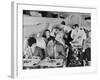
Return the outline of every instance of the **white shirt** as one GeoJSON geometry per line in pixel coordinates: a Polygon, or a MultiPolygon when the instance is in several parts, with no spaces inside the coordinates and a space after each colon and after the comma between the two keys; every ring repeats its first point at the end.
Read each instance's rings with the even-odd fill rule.
{"type": "Polygon", "coordinates": [[[46,48],[46,44],[44,38],[40,37],[35,40],[37,40],[36,45],[37,46],[44,49],[46,48]]]}
{"type": "Polygon", "coordinates": [[[85,38],[86,40],[86,32],[85,34],[84,30],[82,30],[78,29],[77,31],[76,29],[72,30],[72,32],[71,36],[74,40],[72,41],[77,43],[77,45],[81,45],[82,47],[82,43],[85,38]]]}

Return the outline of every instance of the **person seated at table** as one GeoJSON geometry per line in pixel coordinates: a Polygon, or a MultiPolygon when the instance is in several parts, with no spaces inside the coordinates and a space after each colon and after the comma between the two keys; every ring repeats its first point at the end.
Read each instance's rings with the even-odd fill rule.
{"type": "Polygon", "coordinates": [[[38,43],[42,41],[39,41],[39,39],[36,39],[35,37],[29,37],[29,39],[28,39],[28,48],[24,51],[24,54],[25,54],[26,58],[29,58],[32,59],[33,56],[37,56],[40,57],[41,59],[44,59],[45,56],[44,54],[45,53],[43,48],[45,47],[43,45],[42,46],[38,43]],[[42,48],[43,47],[43,48],[42,48]]]}
{"type": "Polygon", "coordinates": [[[24,54],[25,58],[32,58],[32,56],[36,46],[36,39],[33,37],[29,37],[27,40],[28,47],[25,49],[24,54]]]}

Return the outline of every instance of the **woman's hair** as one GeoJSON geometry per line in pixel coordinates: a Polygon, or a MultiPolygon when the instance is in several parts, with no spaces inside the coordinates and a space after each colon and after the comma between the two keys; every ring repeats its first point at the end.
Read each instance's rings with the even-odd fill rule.
{"type": "Polygon", "coordinates": [[[65,21],[62,21],[61,23],[62,25],[66,25],[65,21]]]}
{"type": "Polygon", "coordinates": [[[49,31],[50,33],[50,30],[46,29],[43,33],[43,37],[46,38],[46,32],[49,31]]]}
{"type": "Polygon", "coordinates": [[[36,43],[36,38],[34,37],[29,37],[28,42],[28,44],[31,48],[32,44],[36,43]]]}

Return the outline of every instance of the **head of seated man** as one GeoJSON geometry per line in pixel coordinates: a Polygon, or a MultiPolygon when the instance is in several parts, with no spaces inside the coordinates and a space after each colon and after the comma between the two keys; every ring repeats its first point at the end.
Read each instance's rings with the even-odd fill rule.
{"type": "Polygon", "coordinates": [[[36,39],[34,37],[30,37],[27,39],[27,43],[28,47],[24,50],[24,57],[26,58],[30,58],[31,60],[32,56],[32,55],[35,49],[36,45],[36,39]]]}
{"type": "Polygon", "coordinates": [[[31,47],[33,43],[34,45],[36,43],[36,39],[34,37],[30,37],[28,40],[28,46],[31,47]]]}

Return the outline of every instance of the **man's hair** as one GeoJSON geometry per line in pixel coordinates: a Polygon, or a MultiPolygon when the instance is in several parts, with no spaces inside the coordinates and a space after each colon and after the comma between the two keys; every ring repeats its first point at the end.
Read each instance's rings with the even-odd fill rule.
{"type": "Polygon", "coordinates": [[[80,26],[78,25],[80,24],[76,24],[72,25],[76,27],[75,28],[80,26]]]}
{"type": "Polygon", "coordinates": [[[36,43],[36,41],[35,37],[30,37],[28,40],[28,44],[31,48],[32,44],[36,43]]]}

